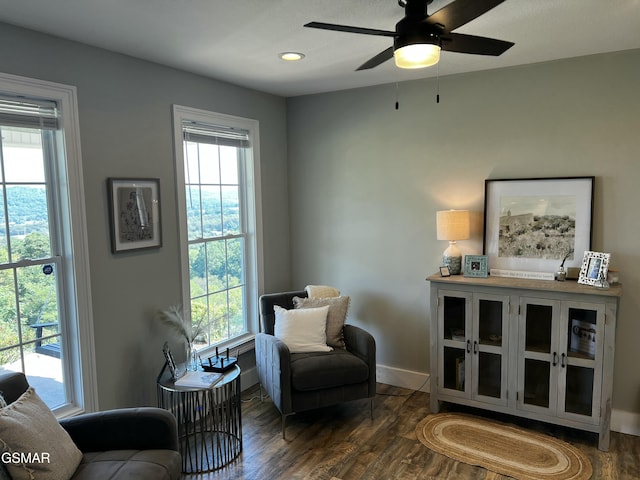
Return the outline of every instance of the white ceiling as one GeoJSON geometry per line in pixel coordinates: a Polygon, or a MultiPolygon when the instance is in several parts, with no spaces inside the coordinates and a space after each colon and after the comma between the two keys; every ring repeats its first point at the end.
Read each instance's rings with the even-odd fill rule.
{"type": "MultiPolygon", "coordinates": [[[[282,96],[294,96],[436,76],[438,69],[440,76],[608,52],[640,48],[640,0],[507,0],[484,15],[461,27],[455,31],[516,42],[514,46],[499,58],[443,52],[439,66],[415,71],[400,70],[390,61],[371,70],[354,71],[360,64],[391,45],[389,38],[303,28],[304,23],[315,21],[390,30],[405,13],[395,0],[0,0],[0,20],[9,23],[282,96]],[[293,63],[280,60],[276,54],[290,50],[302,52],[307,55],[303,61],[293,63]]],[[[451,0],[434,0],[428,11],[433,14],[451,0]]]]}

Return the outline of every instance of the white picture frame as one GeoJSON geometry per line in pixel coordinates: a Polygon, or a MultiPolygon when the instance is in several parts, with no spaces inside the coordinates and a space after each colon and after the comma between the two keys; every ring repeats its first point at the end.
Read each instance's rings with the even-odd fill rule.
{"type": "Polygon", "coordinates": [[[610,258],[610,253],[597,252],[591,251],[585,251],[584,254],[579,276],[578,283],[581,284],[596,286],[603,283],[607,278],[608,269],[610,258]]]}

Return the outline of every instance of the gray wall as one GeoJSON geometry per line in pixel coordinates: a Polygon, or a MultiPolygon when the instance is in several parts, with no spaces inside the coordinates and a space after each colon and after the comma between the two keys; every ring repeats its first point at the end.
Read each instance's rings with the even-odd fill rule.
{"type": "Polygon", "coordinates": [[[176,104],[255,119],[260,122],[264,232],[265,268],[265,291],[276,291],[289,287],[288,208],[286,150],[286,106],[283,98],[253,91],[98,49],[17,28],[0,23],[0,71],[77,86],[78,96],[90,258],[99,406],[103,409],[156,403],[155,380],[163,361],[161,348],[166,335],[152,319],[155,311],[180,302],[180,273],[171,107],[176,104]],[[158,177],[161,183],[161,198],[163,245],[160,249],[114,255],[110,252],[106,181],[107,177],[158,177]]]}
{"type": "Polygon", "coordinates": [[[351,321],[370,330],[377,339],[379,364],[419,372],[429,372],[429,305],[427,275],[436,272],[446,243],[435,239],[435,211],[461,207],[474,211],[472,239],[458,243],[465,254],[481,254],[484,180],[488,178],[544,177],[596,175],[593,250],[611,252],[613,265],[620,269],[625,291],[619,317],[614,385],[614,408],[640,414],[640,370],[636,368],[640,325],[637,320],[640,271],[638,205],[640,201],[640,119],[640,50],[440,78],[441,104],[435,104],[435,80],[423,80],[399,85],[400,110],[394,110],[395,86],[379,86],[289,99],[287,103],[293,284],[327,283],[352,296],[351,321]]]}

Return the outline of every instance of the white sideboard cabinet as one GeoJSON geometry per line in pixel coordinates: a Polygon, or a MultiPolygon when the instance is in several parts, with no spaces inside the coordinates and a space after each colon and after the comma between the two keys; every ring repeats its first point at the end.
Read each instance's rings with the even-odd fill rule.
{"type": "Polygon", "coordinates": [[[431,321],[430,343],[431,369],[430,410],[437,413],[442,400],[599,433],[598,449],[606,451],[609,446],[612,387],[617,311],[623,287],[617,285],[605,290],[578,284],[574,281],[557,282],[496,277],[478,278],[459,276],[442,277],[438,274],[426,278],[430,283],[431,321]]]}

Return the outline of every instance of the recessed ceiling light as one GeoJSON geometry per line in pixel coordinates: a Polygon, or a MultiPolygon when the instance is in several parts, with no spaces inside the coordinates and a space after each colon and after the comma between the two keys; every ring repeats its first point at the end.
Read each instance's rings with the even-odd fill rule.
{"type": "Polygon", "coordinates": [[[297,61],[302,60],[305,56],[304,54],[297,52],[283,52],[279,54],[279,58],[286,61],[297,61]]]}

